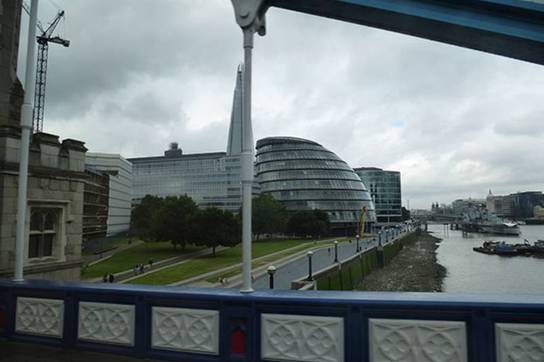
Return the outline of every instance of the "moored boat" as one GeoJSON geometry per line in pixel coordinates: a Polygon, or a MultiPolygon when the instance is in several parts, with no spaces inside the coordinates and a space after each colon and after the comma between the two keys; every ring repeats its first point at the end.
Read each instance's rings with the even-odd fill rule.
{"type": "Polygon", "coordinates": [[[482,247],[476,247],[472,250],[479,252],[487,254],[491,254],[503,256],[512,256],[519,255],[525,253],[516,246],[517,245],[509,244],[503,241],[485,241],[482,247]]]}
{"type": "Polygon", "coordinates": [[[521,234],[518,224],[514,223],[503,222],[499,223],[484,223],[479,225],[480,229],[480,232],[493,234],[517,236],[521,234]]]}

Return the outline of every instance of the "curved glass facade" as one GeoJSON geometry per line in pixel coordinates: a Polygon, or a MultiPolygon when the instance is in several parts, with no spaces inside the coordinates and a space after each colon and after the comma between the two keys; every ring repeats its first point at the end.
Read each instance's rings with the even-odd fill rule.
{"type": "Polygon", "coordinates": [[[255,164],[256,175],[261,187],[261,192],[270,194],[285,205],[287,209],[293,211],[319,209],[328,213],[333,229],[355,230],[363,207],[367,208],[368,212],[366,218],[366,222],[375,222],[376,218],[373,203],[369,193],[359,177],[348,164],[333,153],[315,142],[303,139],[290,137],[272,137],[259,140],[257,144],[256,165],[255,164]]]}

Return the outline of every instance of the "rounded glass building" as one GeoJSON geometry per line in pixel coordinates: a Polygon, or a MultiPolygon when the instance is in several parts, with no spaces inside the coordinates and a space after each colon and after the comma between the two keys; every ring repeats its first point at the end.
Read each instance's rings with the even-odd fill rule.
{"type": "Polygon", "coordinates": [[[272,195],[275,199],[283,203],[289,211],[311,210],[318,209],[327,212],[333,231],[338,234],[352,235],[356,233],[361,211],[366,207],[365,223],[371,223],[376,221],[374,206],[369,193],[360,178],[348,164],[332,152],[315,142],[299,138],[287,137],[269,137],[257,141],[256,168],[256,177],[261,187],[261,192],[272,195]]]}

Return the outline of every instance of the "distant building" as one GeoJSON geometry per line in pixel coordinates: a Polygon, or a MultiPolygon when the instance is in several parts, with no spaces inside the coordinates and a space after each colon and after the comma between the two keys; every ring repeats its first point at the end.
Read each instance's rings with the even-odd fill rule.
{"type": "Polygon", "coordinates": [[[371,167],[362,167],[353,169],[355,171],[369,191],[375,206],[377,219],[378,223],[394,223],[402,221],[402,210],[401,177],[400,172],[383,170],[379,168],[371,167]]]}
{"type": "Polygon", "coordinates": [[[128,160],[117,154],[95,153],[87,153],[85,160],[87,170],[93,171],[108,175],[108,198],[107,231],[106,235],[109,236],[127,232],[130,227],[131,206],[132,202],[133,176],[132,164],[128,160]]]}
{"type": "Polygon", "coordinates": [[[534,217],[535,219],[542,220],[544,221],[544,207],[542,206],[535,206],[534,209],[534,213],[533,211],[534,217]]]}
{"type": "Polygon", "coordinates": [[[500,217],[508,218],[512,217],[512,199],[511,195],[507,195],[503,196],[499,195],[493,195],[491,189],[486,199],[486,208],[489,213],[494,214],[500,217]]]}
{"type": "Polygon", "coordinates": [[[103,238],[107,236],[108,224],[109,185],[109,174],[87,168],[85,172],[87,176],[84,187],[83,214],[83,244],[92,239],[103,238]]]}
{"type": "Polygon", "coordinates": [[[539,191],[529,191],[516,193],[510,195],[512,200],[512,217],[515,219],[519,219],[532,218],[534,215],[534,210],[535,206],[544,206],[544,194],[539,191]]]}
{"type": "Polygon", "coordinates": [[[464,215],[468,215],[472,218],[477,217],[474,215],[481,215],[485,211],[486,207],[486,200],[480,199],[475,199],[469,198],[467,199],[458,199],[452,202],[452,210],[454,215],[459,216],[464,215]]]}
{"type": "Polygon", "coordinates": [[[188,195],[200,206],[205,207],[215,207],[237,211],[241,205],[240,176],[240,157],[228,157],[225,152],[204,153],[183,155],[175,143],[163,156],[135,158],[128,159],[133,165],[134,187],[133,202],[137,204],[147,195],[151,195],[160,197],[188,195]]]}
{"type": "Polygon", "coordinates": [[[338,234],[354,235],[357,231],[357,227],[363,207],[367,209],[366,222],[372,223],[376,221],[374,206],[369,193],[359,177],[348,164],[332,152],[315,142],[299,138],[289,137],[271,137],[262,139],[257,142],[256,167],[256,175],[261,187],[261,193],[269,194],[285,205],[288,211],[310,210],[317,209],[327,212],[333,229],[338,234]]]}
{"type": "MultiPolygon", "coordinates": [[[[130,158],[129,160],[133,166],[134,187],[133,202],[137,204],[147,195],[162,197],[188,195],[201,207],[213,207],[234,211],[238,211],[241,205],[240,153],[242,148],[241,96],[242,78],[242,69],[238,68],[236,82],[227,147],[227,152],[218,152],[191,154],[184,154],[182,150],[177,143],[172,143],[163,156],[130,158]]],[[[254,192],[258,192],[257,186],[254,192]]]]}
{"type": "MultiPolygon", "coordinates": [[[[24,274],[26,278],[37,279],[80,280],[82,230],[83,192],[85,179],[84,162],[86,149],[83,142],[70,139],[59,140],[59,136],[43,133],[35,133],[32,138],[29,153],[29,164],[26,221],[24,240],[24,274]]],[[[0,24],[2,41],[0,55],[0,166],[0,257],[0,278],[12,277],[15,261],[17,199],[21,143],[20,112],[24,93],[16,74],[20,21],[21,1],[13,0],[0,0],[0,24]]]]}

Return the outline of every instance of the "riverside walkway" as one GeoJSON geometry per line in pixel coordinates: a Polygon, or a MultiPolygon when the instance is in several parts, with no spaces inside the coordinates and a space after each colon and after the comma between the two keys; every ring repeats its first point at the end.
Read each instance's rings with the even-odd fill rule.
{"type": "MultiPolygon", "coordinates": [[[[277,269],[274,275],[274,289],[291,289],[291,282],[301,279],[307,276],[309,271],[308,258],[307,254],[300,255],[278,265],[274,265],[277,269]]],[[[329,248],[325,247],[313,250],[312,261],[312,272],[314,273],[320,270],[328,267],[334,264],[335,254],[334,245],[329,248]]],[[[355,239],[350,242],[338,243],[338,261],[341,262],[351,257],[357,253],[357,243],[355,239]]],[[[265,289],[269,288],[269,277],[266,271],[257,275],[253,285],[254,289],[265,289]]],[[[364,252],[374,247],[378,246],[378,237],[373,238],[367,238],[359,240],[360,252],[364,252]]],[[[390,231],[385,231],[382,236],[382,246],[394,240],[396,236],[390,231]]],[[[403,232],[398,234],[398,238],[406,234],[403,232]]]]}
{"type": "MultiPolygon", "coordinates": [[[[304,277],[308,275],[309,268],[308,265],[308,255],[304,254],[291,259],[284,264],[276,265],[277,270],[274,276],[274,289],[291,289],[291,282],[304,277]]],[[[320,270],[334,264],[335,253],[333,245],[329,247],[324,247],[313,250],[312,263],[313,272],[320,270]]],[[[338,243],[338,259],[340,262],[352,256],[356,253],[357,242],[354,240],[351,242],[338,243]]],[[[258,275],[253,285],[254,289],[265,289],[269,288],[269,275],[265,272],[258,275]]],[[[359,241],[364,251],[378,244],[370,238],[359,241]]]]}

